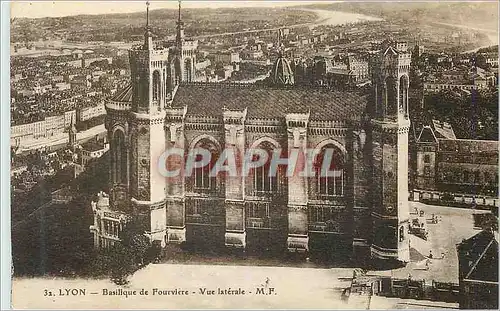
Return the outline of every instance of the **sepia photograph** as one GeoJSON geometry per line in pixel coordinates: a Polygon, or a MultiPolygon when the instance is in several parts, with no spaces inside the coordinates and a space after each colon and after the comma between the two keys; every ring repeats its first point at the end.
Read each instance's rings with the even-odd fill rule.
{"type": "Polygon", "coordinates": [[[1,42],[8,45],[10,105],[10,146],[10,204],[10,236],[11,250],[11,307],[15,309],[239,309],[498,309],[499,105],[498,67],[499,5],[496,1],[417,2],[381,1],[58,1],[10,1],[10,38],[1,42]]]}

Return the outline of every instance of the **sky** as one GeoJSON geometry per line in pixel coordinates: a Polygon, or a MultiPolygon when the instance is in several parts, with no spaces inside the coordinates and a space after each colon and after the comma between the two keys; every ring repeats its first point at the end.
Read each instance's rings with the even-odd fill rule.
{"type": "MultiPolygon", "coordinates": [[[[48,17],[55,17],[84,14],[130,13],[144,11],[146,1],[65,1],[61,0],[53,1],[39,1],[14,1],[10,3],[11,7],[11,17],[27,17],[31,18],[48,17]]],[[[323,1],[282,1],[256,0],[252,1],[236,0],[231,1],[182,1],[182,8],[207,8],[230,7],[250,7],[254,6],[265,7],[275,7],[315,3],[323,1]]],[[[178,5],[177,0],[163,1],[158,1],[150,0],[150,10],[165,8],[176,9],[178,5]]]]}

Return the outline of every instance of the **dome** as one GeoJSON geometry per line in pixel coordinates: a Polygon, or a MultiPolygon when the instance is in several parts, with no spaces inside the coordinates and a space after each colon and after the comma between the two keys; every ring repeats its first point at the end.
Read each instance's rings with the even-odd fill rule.
{"type": "Polygon", "coordinates": [[[274,85],[294,85],[294,76],[289,63],[287,59],[280,55],[275,62],[272,69],[271,74],[271,80],[274,85]]]}

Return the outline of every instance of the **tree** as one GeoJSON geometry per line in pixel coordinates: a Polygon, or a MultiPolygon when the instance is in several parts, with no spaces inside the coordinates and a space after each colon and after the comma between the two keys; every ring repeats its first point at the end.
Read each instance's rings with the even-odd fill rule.
{"type": "Polygon", "coordinates": [[[144,233],[144,228],[137,221],[133,220],[126,224],[120,235],[121,242],[124,247],[127,248],[133,261],[133,264],[140,267],[148,263],[146,259],[148,252],[151,247],[151,243],[148,237],[144,233]]]}
{"type": "Polygon", "coordinates": [[[472,91],[470,95],[461,94],[457,91],[449,90],[427,95],[425,98],[425,108],[424,114],[426,114],[428,119],[437,119],[448,122],[452,125],[457,137],[467,139],[475,139],[498,140],[498,90],[472,91]]]}
{"type": "Polygon", "coordinates": [[[130,275],[136,271],[136,266],[134,263],[133,254],[130,249],[126,247],[121,243],[116,243],[107,250],[108,252],[107,260],[109,264],[109,270],[111,274],[111,280],[119,285],[122,284],[127,283],[126,279],[130,275]]]}

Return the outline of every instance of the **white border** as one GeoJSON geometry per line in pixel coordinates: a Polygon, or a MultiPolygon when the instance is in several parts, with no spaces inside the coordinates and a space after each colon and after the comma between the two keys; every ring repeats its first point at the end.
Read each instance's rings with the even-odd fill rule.
{"type": "Polygon", "coordinates": [[[6,1],[1,1],[1,7],[0,11],[1,17],[1,34],[0,67],[1,72],[0,95],[0,176],[0,224],[1,232],[0,239],[1,253],[1,268],[0,291],[1,299],[0,310],[6,310],[11,309],[11,236],[10,211],[10,60],[10,3],[6,1]]]}

